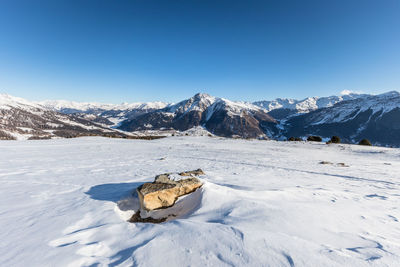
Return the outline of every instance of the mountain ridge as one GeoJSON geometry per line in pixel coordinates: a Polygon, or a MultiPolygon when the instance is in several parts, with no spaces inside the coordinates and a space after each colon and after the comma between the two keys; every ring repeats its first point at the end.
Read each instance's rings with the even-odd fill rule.
{"type": "Polygon", "coordinates": [[[326,137],[330,135],[336,135],[341,136],[344,141],[353,143],[365,138],[376,144],[387,146],[400,146],[400,93],[396,91],[391,91],[377,95],[371,95],[361,98],[341,102],[329,107],[318,109],[308,113],[292,117],[282,122],[283,131],[281,131],[281,136],[305,136],[309,134],[314,134],[326,137]]]}
{"type": "Polygon", "coordinates": [[[118,129],[129,131],[167,129],[172,129],[182,131],[198,126],[202,126],[210,132],[220,136],[230,137],[259,138],[267,138],[264,132],[261,128],[261,123],[276,123],[274,119],[267,114],[263,109],[250,103],[235,102],[225,99],[211,96],[204,93],[198,93],[192,97],[160,110],[148,113],[130,120],[124,121],[118,129]]]}
{"type": "Polygon", "coordinates": [[[304,112],[324,107],[328,107],[333,105],[341,101],[357,98],[363,96],[367,96],[364,94],[350,94],[338,96],[334,95],[326,97],[308,97],[300,100],[288,98],[277,98],[273,100],[256,101],[252,103],[262,106],[269,111],[279,108],[283,108],[296,109],[300,111],[300,112],[304,112]]]}
{"type": "Polygon", "coordinates": [[[48,101],[34,102],[4,94],[0,94],[0,108],[3,126],[6,119],[12,120],[12,116],[5,111],[12,109],[22,110],[39,117],[54,112],[50,117],[68,115],[64,120],[77,120],[85,124],[90,123],[94,127],[105,129],[139,133],[148,131],[159,132],[187,131],[199,127],[214,135],[228,137],[275,139],[284,140],[291,136],[306,137],[310,135],[320,135],[325,138],[335,135],[341,136],[344,141],[355,142],[361,138],[368,138],[376,144],[400,146],[400,142],[398,129],[400,124],[400,93],[396,91],[391,91],[386,93],[376,95],[362,94],[348,94],[339,96],[319,97],[310,97],[300,100],[278,98],[272,101],[240,102],[212,96],[205,93],[200,93],[174,104],[161,102],[131,103],[126,103],[119,105],[95,103],[83,103],[67,101],[48,101]]]}
{"type": "Polygon", "coordinates": [[[31,102],[22,98],[12,96],[5,94],[0,94],[0,139],[48,139],[58,137],[62,137],[66,138],[87,135],[96,135],[114,137],[127,137],[131,134],[123,133],[119,131],[69,114],[65,114],[51,110],[34,102],[31,102]]]}

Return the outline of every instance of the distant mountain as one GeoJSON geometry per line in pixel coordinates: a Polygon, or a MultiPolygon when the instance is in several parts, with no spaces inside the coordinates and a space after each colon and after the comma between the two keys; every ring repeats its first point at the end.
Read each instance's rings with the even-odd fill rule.
{"type": "Polygon", "coordinates": [[[216,135],[230,137],[242,137],[247,138],[266,137],[266,133],[276,122],[272,117],[268,115],[264,109],[249,103],[238,102],[234,102],[221,98],[213,97],[207,94],[200,94],[200,93],[190,98],[168,107],[138,116],[132,119],[129,119],[121,123],[119,129],[127,131],[154,130],[172,129],[184,131],[197,126],[202,126],[210,132],[216,135]]]}
{"type": "Polygon", "coordinates": [[[119,137],[126,137],[128,135],[119,131],[105,127],[87,120],[76,117],[72,115],[56,112],[36,103],[30,102],[24,99],[10,96],[5,94],[0,94],[0,139],[46,139],[56,137],[73,137],[87,135],[95,135],[119,137]]]}
{"type": "Polygon", "coordinates": [[[169,105],[169,104],[161,102],[143,102],[133,103],[111,104],[95,103],[66,101],[64,100],[47,100],[36,103],[49,109],[66,114],[73,114],[78,117],[95,122],[111,126],[117,126],[121,121],[135,117],[148,112],[163,108],[169,105]]]}
{"type": "Polygon", "coordinates": [[[351,93],[339,96],[319,97],[309,97],[301,100],[289,99],[278,98],[274,100],[270,101],[258,101],[253,103],[253,104],[266,109],[268,113],[272,116],[277,119],[283,119],[296,114],[302,113],[306,113],[322,108],[330,107],[339,102],[369,96],[364,94],[357,94],[351,93]]]}
{"type": "Polygon", "coordinates": [[[134,134],[171,134],[177,131],[185,134],[202,135],[210,133],[218,136],[248,138],[271,138],[284,140],[292,136],[305,138],[309,135],[319,135],[326,139],[337,134],[343,141],[354,143],[365,137],[375,144],[389,146],[400,146],[400,94],[394,91],[379,95],[351,94],[326,97],[310,97],[302,100],[278,99],[271,101],[260,101],[252,103],[238,102],[199,93],[190,98],[175,104],[170,104],[159,102],[124,104],[118,105],[61,101],[47,101],[35,103],[7,95],[0,95],[0,139],[31,138],[70,137],[84,135],[110,135],[121,136],[134,134]]]}
{"type": "Polygon", "coordinates": [[[376,95],[365,95],[354,99],[338,102],[332,106],[318,109],[305,114],[291,117],[282,123],[281,128],[283,129],[282,134],[287,137],[292,136],[305,136],[311,134],[319,135],[325,137],[329,137],[336,134],[346,141],[351,142],[357,142],[361,139],[366,138],[375,144],[400,146],[400,96],[399,92],[393,91],[384,94],[376,95]]]}

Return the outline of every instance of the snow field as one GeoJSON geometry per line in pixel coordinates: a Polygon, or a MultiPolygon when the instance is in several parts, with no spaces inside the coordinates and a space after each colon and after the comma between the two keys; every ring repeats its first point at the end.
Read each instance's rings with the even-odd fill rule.
{"type": "Polygon", "coordinates": [[[87,138],[31,141],[4,141],[0,143],[0,215],[0,266],[237,266],[396,266],[400,260],[400,213],[398,206],[400,195],[400,149],[309,143],[237,140],[203,137],[174,137],[150,141],[113,139],[91,137],[87,138]],[[203,187],[191,198],[191,209],[179,218],[160,224],[134,224],[126,222],[137,205],[130,192],[144,182],[153,181],[155,175],[167,172],[177,172],[202,168],[206,174],[203,187]],[[320,160],[350,165],[350,167],[319,164],[320,160]]]}

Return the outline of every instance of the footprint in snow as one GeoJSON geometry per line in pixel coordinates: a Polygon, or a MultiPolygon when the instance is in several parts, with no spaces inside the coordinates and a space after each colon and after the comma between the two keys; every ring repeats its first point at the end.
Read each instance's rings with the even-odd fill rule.
{"type": "Polygon", "coordinates": [[[382,200],[386,200],[387,198],[386,196],[382,196],[377,194],[372,194],[368,195],[365,195],[366,198],[378,198],[382,200]]]}
{"type": "Polygon", "coordinates": [[[393,220],[393,221],[398,222],[398,220],[395,216],[389,215],[387,216],[393,220]]]}

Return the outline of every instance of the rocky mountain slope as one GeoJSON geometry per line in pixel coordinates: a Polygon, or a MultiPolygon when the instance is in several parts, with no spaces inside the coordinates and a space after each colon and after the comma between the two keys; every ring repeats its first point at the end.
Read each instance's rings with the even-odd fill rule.
{"type": "Polygon", "coordinates": [[[97,135],[117,137],[127,137],[128,135],[119,131],[105,127],[87,120],[68,114],[64,114],[50,110],[36,103],[30,102],[21,98],[14,97],[4,94],[0,94],[0,139],[46,139],[56,137],[73,137],[85,135],[97,135]]]}
{"type": "Polygon", "coordinates": [[[375,144],[400,146],[400,96],[399,92],[394,91],[383,94],[377,95],[366,95],[350,100],[338,102],[332,106],[318,109],[308,113],[292,117],[282,123],[282,134],[287,137],[290,136],[305,136],[309,134],[314,134],[329,137],[333,135],[337,135],[348,142],[357,142],[361,139],[366,138],[370,140],[375,144]]]}
{"type": "Polygon", "coordinates": [[[205,94],[199,94],[178,103],[156,111],[144,114],[122,122],[119,129],[127,131],[172,129],[184,131],[197,126],[202,126],[212,133],[220,136],[233,137],[255,138],[260,137],[267,137],[266,133],[274,126],[276,122],[272,117],[268,115],[264,109],[249,103],[233,102],[222,98],[218,98],[205,94]]]}

